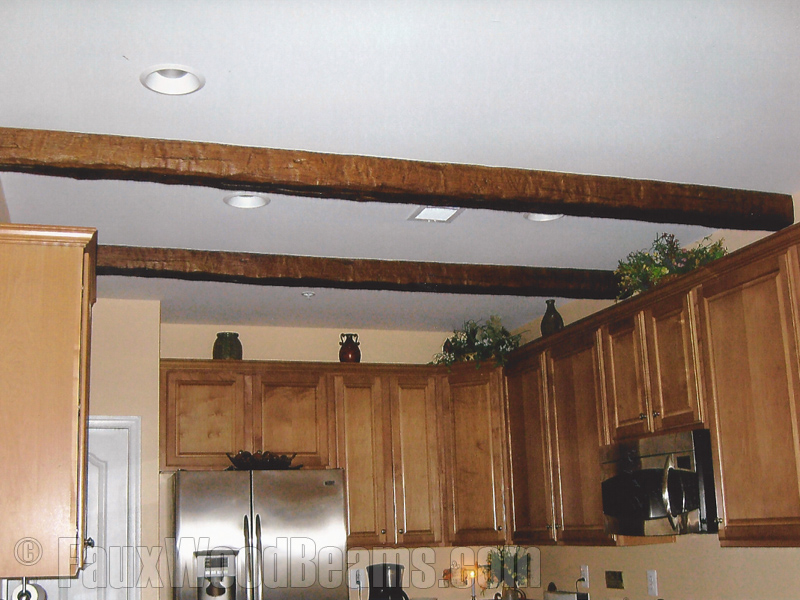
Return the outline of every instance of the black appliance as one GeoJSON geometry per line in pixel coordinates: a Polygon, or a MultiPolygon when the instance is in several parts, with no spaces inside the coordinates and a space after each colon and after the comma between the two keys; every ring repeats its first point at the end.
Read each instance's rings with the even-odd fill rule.
{"type": "Polygon", "coordinates": [[[603,478],[602,493],[605,528],[608,533],[635,536],[672,535],[690,533],[718,533],[718,527],[710,435],[707,429],[689,431],[662,435],[617,444],[604,449],[601,456],[603,478]]]}
{"type": "Polygon", "coordinates": [[[380,563],[367,566],[366,568],[369,584],[369,600],[410,600],[402,588],[402,579],[404,566],[400,564],[386,563],[380,563]]]}

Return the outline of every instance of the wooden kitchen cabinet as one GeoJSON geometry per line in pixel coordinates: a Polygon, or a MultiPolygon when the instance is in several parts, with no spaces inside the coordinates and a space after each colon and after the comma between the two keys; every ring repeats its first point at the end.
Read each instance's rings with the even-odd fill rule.
{"type": "Polygon", "coordinates": [[[312,367],[300,368],[292,366],[272,366],[259,370],[254,376],[255,400],[253,404],[254,414],[254,448],[281,454],[296,454],[293,464],[317,468],[331,467],[335,460],[335,441],[334,406],[327,391],[325,373],[312,367]]]}
{"type": "Polygon", "coordinates": [[[394,524],[388,506],[393,495],[391,465],[391,435],[389,406],[383,395],[382,380],[380,376],[369,372],[363,373],[352,372],[332,375],[332,383],[335,399],[338,442],[338,466],[346,471],[346,506],[348,518],[348,547],[386,545],[394,542],[394,524]]]}
{"type": "Polygon", "coordinates": [[[442,378],[442,440],[445,464],[445,536],[449,545],[503,544],[506,540],[506,474],[507,450],[505,442],[505,425],[503,405],[502,369],[486,367],[477,370],[474,364],[454,365],[449,375],[442,378]]]}
{"type": "Polygon", "coordinates": [[[333,402],[327,391],[325,370],[309,365],[247,361],[181,360],[163,360],[161,368],[161,469],[221,469],[231,465],[226,453],[266,451],[282,454],[297,454],[293,463],[315,468],[332,466],[335,455],[333,402]]]}
{"type": "Polygon", "coordinates": [[[525,357],[506,369],[507,415],[511,464],[511,539],[514,544],[551,544],[556,542],[555,500],[553,485],[553,463],[551,449],[551,417],[547,395],[547,384],[544,354],[540,352],[525,357]]]}
{"type": "Polygon", "coordinates": [[[410,371],[388,376],[388,388],[390,400],[393,480],[394,490],[393,510],[397,544],[408,546],[439,545],[442,541],[442,500],[440,474],[441,466],[435,376],[428,370],[419,373],[410,371]]]}
{"type": "Polygon", "coordinates": [[[601,489],[600,448],[606,441],[603,436],[604,422],[598,347],[596,334],[590,331],[560,337],[559,342],[550,349],[547,358],[548,393],[552,401],[551,447],[554,458],[554,486],[556,539],[567,544],[614,544],[613,539],[605,533],[601,489]]]}
{"type": "Polygon", "coordinates": [[[409,546],[439,545],[442,540],[440,466],[434,370],[421,366],[395,369],[385,368],[362,368],[332,375],[337,414],[339,466],[345,469],[347,484],[348,546],[398,545],[409,546]]]}
{"type": "Polygon", "coordinates": [[[721,519],[719,537],[723,545],[800,545],[800,436],[798,432],[798,399],[800,395],[800,371],[798,367],[798,339],[800,275],[797,246],[773,251],[767,243],[751,249],[757,259],[739,263],[702,285],[700,299],[706,387],[709,400],[710,427],[714,449],[718,513],[721,519]]]}
{"type": "Polygon", "coordinates": [[[245,382],[245,375],[226,368],[213,368],[217,365],[211,365],[201,368],[174,368],[162,369],[161,389],[166,399],[162,404],[162,468],[168,469],[183,468],[225,468],[231,464],[226,455],[240,450],[253,451],[252,426],[252,386],[251,381],[245,382]]]}
{"type": "Polygon", "coordinates": [[[7,429],[0,451],[2,490],[0,497],[0,578],[74,576],[83,563],[85,526],[86,429],[88,410],[89,355],[91,307],[95,300],[96,230],[0,224],[0,345],[4,350],[0,366],[0,416],[7,429]]]}
{"type": "Polygon", "coordinates": [[[696,318],[696,291],[660,296],[659,300],[639,310],[617,317],[601,327],[607,410],[612,441],[640,437],[646,434],[701,426],[703,421],[702,397],[699,385],[699,357],[696,318]]]}

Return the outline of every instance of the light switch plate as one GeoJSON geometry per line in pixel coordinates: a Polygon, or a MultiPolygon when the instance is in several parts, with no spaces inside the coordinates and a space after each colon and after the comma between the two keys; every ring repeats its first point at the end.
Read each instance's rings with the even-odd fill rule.
{"type": "Polygon", "coordinates": [[[658,594],[657,574],[656,570],[647,570],[647,587],[649,596],[657,596],[658,594]]]}

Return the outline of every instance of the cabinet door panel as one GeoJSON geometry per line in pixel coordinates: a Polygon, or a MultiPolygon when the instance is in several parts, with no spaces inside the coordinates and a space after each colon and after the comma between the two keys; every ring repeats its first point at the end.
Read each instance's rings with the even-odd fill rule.
{"type": "Polygon", "coordinates": [[[699,353],[697,345],[696,306],[696,293],[692,293],[663,298],[653,307],[644,312],[648,346],[648,359],[650,374],[650,393],[653,422],[655,430],[671,430],[702,423],[703,417],[701,394],[699,387],[699,353]]]}
{"type": "Polygon", "coordinates": [[[796,293],[798,282],[790,276],[786,257],[772,257],[741,269],[704,287],[702,292],[713,443],[717,452],[718,509],[723,520],[719,537],[725,543],[757,543],[780,544],[800,541],[800,494],[797,408],[798,380],[796,311],[793,316],[790,288],[796,293]]]}
{"type": "Polygon", "coordinates": [[[639,436],[650,431],[650,413],[647,387],[644,371],[645,357],[642,350],[641,329],[638,315],[632,315],[603,328],[603,342],[604,362],[609,418],[612,436],[616,439],[620,439],[639,436]]]}
{"type": "Polygon", "coordinates": [[[333,376],[338,431],[338,466],[345,469],[347,490],[346,497],[348,516],[348,546],[380,545],[394,542],[394,524],[389,522],[388,501],[392,493],[391,483],[390,438],[388,407],[382,396],[381,379],[376,376],[347,374],[333,376]]]}
{"type": "Polygon", "coordinates": [[[486,369],[478,370],[471,366],[450,375],[444,402],[448,515],[448,540],[452,545],[496,544],[505,542],[504,452],[500,378],[499,372],[486,369]]]}
{"type": "Polygon", "coordinates": [[[611,544],[612,540],[604,531],[601,488],[600,454],[602,423],[599,372],[594,336],[587,335],[564,340],[558,348],[553,348],[549,363],[555,439],[553,445],[557,460],[557,497],[561,500],[557,523],[562,530],[556,534],[561,541],[572,543],[611,544]]]}
{"type": "Polygon", "coordinates": [[[439,471],[441,463],[439,457],[434,378],[430,376],[399,375],[390,377],[395,504],[398,543],[409,545],[435,544],[441,542],[441,497],[439,471]]]}
{"type": "Polygon", "coordinates": [[[85,453],[87,402],[89,318],[94,284],[94,263],[84,261],[91,236],[87,230],[64,231],[64,237],[49,234],[49,228],[0,224],[0,344],[4,350],[0,366],[0,418],[9,428],[0,447],[2,493],[0,503],[3,525],[0,529],[0,577],[42,577],[75,574],[83,555],[85,453]],[[77,555],[71,556],[64,541],[77,546],[77,555]]]}
{"type": "Polygon", "coordinates": [[[511,533],[513,542],[519,544],[546,544],[555,542],[555,520],[548,412],[542,356],[538,355],[507,372],[507,399],[512,479],[511,491],[513,496],[512,502],[511,533]]]}
{"type": "Polygon", "coordinates": [[[293,371],[274,370],[264,369],[257,378],[260,394],[255,403],[255,419],[258,426],[255,432],[255,443],[257,449],[283,454],[297,454],[293,464],[301,464],[306,467],[326,467],[331,465],[333,460],[329,438],[332,421],[332,402],[328,402],[324,374],[313,372],[308,369],[293,371]]]}
{"type": "Polygon", "coordinates": [[[166,372],[163,384],[167,395],[165,441],[166,447],[164,468],[202,468],[231,466],[225,453],[235,453],[240,450],[253,451],[252,440],[252,431],[247,414],[250,394],[246,390],[245,375],[228,371],[176,370],[166,372]]]}

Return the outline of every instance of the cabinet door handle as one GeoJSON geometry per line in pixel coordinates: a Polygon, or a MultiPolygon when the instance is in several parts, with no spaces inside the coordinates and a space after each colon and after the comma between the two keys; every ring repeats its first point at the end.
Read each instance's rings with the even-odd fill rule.
{"type": "Polygon", "coordinates": [[[554,526],[556,530],[558,530],[562,527],[558,524],[554,524],[556,525],[554,526]]]}
{"type": "Polygon", "coordinates": [[[385,534],[386,533],[386,529],[381,529],[381,534],[385,534]]]}
{"type": "Polygon", "coordinates": [[[647,417],[646,413],[640,413],[639,417],[641,421],[647,419],[647,417]]]}
{"type": "Polygon", "coordinates": [[[399,534],[403,534],[404,533],[404,529],[399,529],[398,532],[399,534]]]}
{"type": "Polygon", "coordinates": [[[502,526],[498,526],[497,529],[497,531],[502,531],[503,529],[503,527],[502,526]]]}
{"type": "Polygon", "coordinates": [[[654,411],[652,414],[654,418],[660,417],[660,412],[658,411],[654,411]]]}
{"type": "Polygon", "coordinates": [[[549,531],[553,529],[553,526],[549,524],[546,527],[547,530],[549,531]]]}

